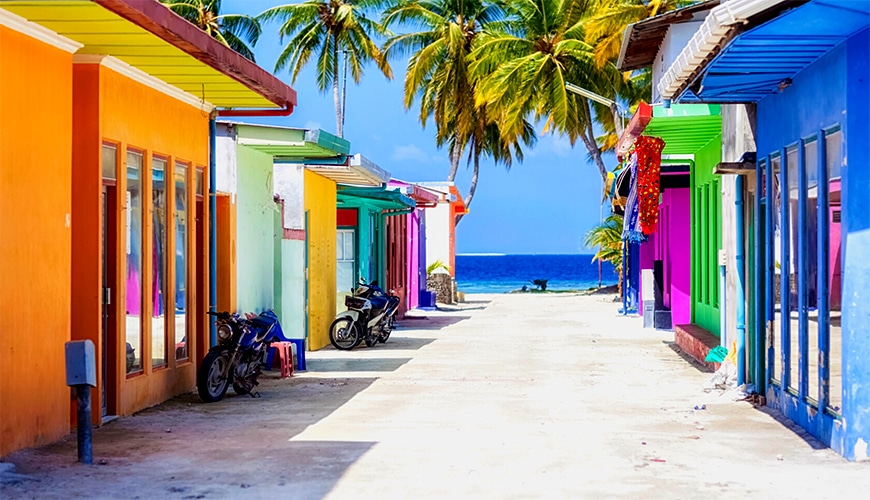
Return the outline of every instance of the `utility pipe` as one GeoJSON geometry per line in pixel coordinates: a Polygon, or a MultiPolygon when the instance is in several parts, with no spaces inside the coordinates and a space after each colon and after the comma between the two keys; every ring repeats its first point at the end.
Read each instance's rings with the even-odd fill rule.
{"type": "Polygon", "coordinates": [[[627,296],[628,292],[627,287],[627,281],[628,263],[627,259],[626,250],[628,243],[626,240],[623,240],[622,247],[622,296],[623,302],[622,315],[624,316],[628,314],[627,307],[627,296]]]}
{"type": "Polygon", "coordinates": [[[736,294],[735,298],[736,304],[737,366],[737,381],[738,387],[746,382],[745,374],[746,370],[745,350],[746,340],[745,315],[746,311],[744,281],[744,191],[744,176],[737,176],[735,184],[736,238],[736,251],[735,255],[736,265],[736,294]]]}
{"type": "MultiPolygon", "coordinates": [[[[216,312],[217,290],[216,275],[217,267],[216,216],[216,113],[213,113],[209,121],[209,235],[209,311],[216,312]]],[[[216,325],[214,317],[210,317],[209,324],[209,329],[210,347],[216,344],[216,325]]]]}
{"type": "Polygon", "coordinates": [[[720,249],[718,253],[719,263],[719,293],[721,298],[720,307],[720,346],[727,348],[727,292],[725,252],[720,249]]]}

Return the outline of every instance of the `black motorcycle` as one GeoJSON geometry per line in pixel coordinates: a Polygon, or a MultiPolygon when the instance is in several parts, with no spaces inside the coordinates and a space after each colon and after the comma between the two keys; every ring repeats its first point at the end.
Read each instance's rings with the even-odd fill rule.
{"type": "Polygon", "coordinates": [[[330,327],[330,340],[333,346],[341,350],[350,350],[364,341],[369,348],[380,342],[386,342],[394,327],[394,319],[401,300],[395,295],[385,293],[378,285],[376,279],[370,285],[361,280],[353,295],[345,297],[345,304],[348,310],[338,314],[330,327]]]}
{"type": "Polygon", "coordinates": [[[238,314],[226,312],[207,312],[216,317],[217,329],[217,344],[211,348],[205,357],[197,373],[197,389],[202,400],[207,403],[222,400],[231,382],[236,395],[248,394],[255,397],[259,394],[253,391],[254,387],[259,384],[257,380],[265,363],[271,342],[281,340],[286,341],[276,315],[271,311],[267,311],[257,316],[242,317],[238,314]]]}

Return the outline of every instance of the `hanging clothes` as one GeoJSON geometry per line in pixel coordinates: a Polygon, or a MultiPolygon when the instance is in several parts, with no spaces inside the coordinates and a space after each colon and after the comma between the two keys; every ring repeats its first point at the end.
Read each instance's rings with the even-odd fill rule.
{"type": "MultiPolygon", "coordinates": [[[[638,198],[638,186],[636,182],[632,182],[625,205],[624,226],[622,236],[623,241],[636,242],[642,242],[646,240],[640,225],[638,198]]],[[[638,163],[638,155],[635,153],[631,153],[626,169],[630,170],[631,179],[637,179],[638,163]]]]}
{"type": "Polygon", "coordinates": [[[666,143],[659,137],[641,136],[635,142],[635,153],[637,157],[637,170],[636,181],[639,225],[643,235],[650,235],[656,231],[659,207],[661,164],[661,153],[666,143]]]}

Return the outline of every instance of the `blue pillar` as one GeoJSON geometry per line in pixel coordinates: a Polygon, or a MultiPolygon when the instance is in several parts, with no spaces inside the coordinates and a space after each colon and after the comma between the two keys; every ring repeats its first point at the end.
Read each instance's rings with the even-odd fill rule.
{"type": "MultiPolygon", "coordinates": [[[[209,228],[209,311],[216,312],[217,292],[216,274],[217,264],[216,233],[216,121],[214,116],[209,121],[209,228]]],[[[216,324],[213,317],[209,317],[209,330],[210,346],[216,345],[216,324]]]]}
{"type": "Polygon", "coordinates": [[[736,290],[735,294],[736,310],[737,372],[737,381],[738,385],[746,384],[746,332],[745,323],[746,309],[744,283],[744,211],[743,176],[737,176],[735,184],[736,240],[736,250],[735,254],[736,266],[736,290]]]}
{"type": "Polygon", "coordinates": [[[843,249],[842,342],[843,407],[842,411],[846,431],[844,455],[851,460],[870,459],[870,334],[870,261],[867,257],[870,253],[870,157],[867,140],[870,135],[867,118],[870,105],[867,87],[870,76],[870,31],[866,30],[851,38],[846,42],[847,60],[846,121],[844,129],[844,154],[840,158],[848,158],[848,164],[843,165],[842,219],[843,249]]]}

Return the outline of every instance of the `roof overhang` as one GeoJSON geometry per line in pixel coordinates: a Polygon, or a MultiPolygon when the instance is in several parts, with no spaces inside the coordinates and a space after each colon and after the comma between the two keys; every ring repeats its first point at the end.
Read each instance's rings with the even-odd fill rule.
{"type": "Polygon", "coordinates": [[[290,114],[297,103],[295,91],[276,77],[226,46],[171,11],[156,0],[0,0],[0,24],[16,23],[16,30],[47,30],[80,46],[74,52],[81,62],[99,62],[104,64],[116,60],[122,63],[114,66],[128,67],[174,88],[199,102],[206,108],[235,109],[266,109],[276,113],[290,114]]]}
{"type": "Polygon", "coordinates": [[[699,13],[707,11],[719,5],[721,0],[709,0],[668,12],[627,26],[624,32],[621,48],[616,67],[621,71],[630,71],[650,66],[653,64],[656,55],[671,25],[693,20],[699,13]]]}
{"type": "Polygon", "coordinates": [[[667,70],[656,86],[664,102],[676,101],[689,85],[693,83],[702,69],[737,35],[774,18],[784,11],[803,4],[810,0],[731,0],[712,9],[701,26],[667,70]]]}
{"type": "Polygon", "coordinates": [[[417,208],[430,208],[436,206],[442,198],[441,194],[413,183],[392,179],[389,183],[387,189],[397,191],[407,196],[415,201],[417,208]]]}
{"type": "Polygon", "coordinates": [[[347,157],[341,162],[323,162],[316,160],[310,160],[305,163],[306,168],[339,184],[353,186],[383,186],[390,178],[390,173],[360,154],[356,154],[351,157],[347,157]]]}
{"type": "Polygon", "coordinates": [[[411,209],[415,208],[416,204],[414,200],[399,191],[393,190],[388,190],[382,187],[379,188],[351,187],[340,186],[336,195],[338,208],[357,208],[365,206],[390,211],[401,211],[405,212],[411,209]]]}
{"type": "Polygon", "coordinates": [[[849,38],[870,25],[870,3],[865,0],[813,0],[779,15],[775,19],[756,25],[734,37],[709,63],[702,67],[695,78],[688,82],[686,91],[679,96],[682,103],[702,100],[706,102],[735,103],[756,102],[769,95],[779,93],[792,83],[792,78],[849,38]]]}
{"type": "Polygon", "coordinates": [[[341,158],[343,161],[350,150],[350,141],[317,129],[301,129],[264,125],[229,122],[221,122],[235,128],[237,144],[241,145],[272,156],[280,163],[304,163],[325,158],[341,158]]]}
{"type": "Polygon", "coordinates": [[[641,135],[660,137],[665,141],[664,155],[692,155],[722,134],[722,119],[719,105],[701,104],[683,104],[673,105],[668,108],[658,105],[650,106],[642,102],[618,143],[617,153],[621,156],[628,152],[636,139],[641,135]],[[635,128],[630,127],[632,123],[636,124],[635,128]]]}

